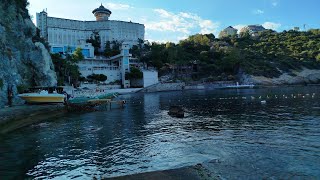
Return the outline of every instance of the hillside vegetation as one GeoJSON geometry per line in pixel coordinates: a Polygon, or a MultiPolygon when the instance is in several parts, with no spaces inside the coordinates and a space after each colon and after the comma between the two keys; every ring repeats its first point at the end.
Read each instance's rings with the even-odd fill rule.
{"type": "Polygon", "coordinates": [[[157,43],[147,44],[142,48],[134,47],[133,55],[141,58],[142,61],[158,68],[161,73],[166,73],[168,64],[178,69],[183,66],[190,66],[196,62],[199,67],[198,72],[192,72],[191,78],[194,80],[211,77],[215,80],[224,80],[228,77],[234,77],[239,74],[243,73],[268,77],[277,77],[284,73],[292,74],[293,71],[301,70],[303,67],[311,69],[316,69],[320,68],[320,29],[314,29],[304,32],[292,31],[292,30],[279,33],[269,30],[260,33],[258,37],[252,37],[248,34],[245,34],[240,37],[229,37],[221,39],[217,39],[211,34],[201,35],[199,34],[191,36],[186,39],[181,41],[177,44],[171,43],[157,43]]]}

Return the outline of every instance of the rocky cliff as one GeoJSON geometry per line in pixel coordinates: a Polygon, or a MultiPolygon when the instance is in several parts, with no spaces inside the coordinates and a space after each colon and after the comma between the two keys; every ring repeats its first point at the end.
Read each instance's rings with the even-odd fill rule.
{"type": "Polygon", "coordinates": [[[18,104],[22,101],[17,97],[18,89],[22,89],[23,87],[40,86],[53,86],[57,84],[56,76],[50,55],[44,45],[39,42],[35,42],[31,39],[36,36],[36,29],[29,16],[26,8],[27,0],[1,0],[0,3],[0,75],[0,108],[8,104],[8,91],[12,91],[12,100],[13,104],[18,104]]]}

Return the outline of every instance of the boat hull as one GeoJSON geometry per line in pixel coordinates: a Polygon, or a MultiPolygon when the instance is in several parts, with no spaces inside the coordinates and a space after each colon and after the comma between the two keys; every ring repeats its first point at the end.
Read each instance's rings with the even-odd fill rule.
{"type": "Polygon", "coordinates": [[[20,98],[24,100],[28,103],[33,103],[31,104],[36,103],[64,103],[64,95],[47,96],[43,96],[37,95],[39,96],[25,95],[19,95],[20,98]]]}

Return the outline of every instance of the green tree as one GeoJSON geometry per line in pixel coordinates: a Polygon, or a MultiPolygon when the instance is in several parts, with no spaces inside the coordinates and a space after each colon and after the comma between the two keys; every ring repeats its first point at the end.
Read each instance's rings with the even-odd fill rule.
{"type": "Polygon", "coordinates": [[[243,31],[245,32],[240,32],[239,36],[242,38],[250,38],[251,37],[249,31],[243,31]]]}
{"type": "Polygon", "coordinates": [[[212,34],[207,34],[203,35],[201,34],[197,34],[195,35],[189,36],[187,39],[180,41],[180,44],[183,45],[187,43],[192,43],[190,44],[196,45],[209,46],[211,41],[213,41],[214,37],[214,35],[212,34]]]}
{"type": "Polygon", "coordinates": [[[126,77],[125,78],[130,80],[135,79],[142,79],[143,77],[143,73],[140,69],[133,67],[131,67],[130,72],[125,74],[126,77]]]}
{"type": "Polygon", "coordinates": [[[87,79],[88,79],[95,82],[103,82],[107,80],[107,76],[103,74],[92,74],[88,76],[87,75],[87,79]]]}
{"type": "Polygon", "coordinates": [[[122,44],[120,42],[116,41],[112,41],[111,46],[112,44],[111,56],[114,56],[120,54],[120,48],[122,44]]]}
{"type": "Polygon", "coordinates": [[[242,58],[241,54],[239,50],[235,48],[229,48],[224,57],[222,59],[221,67],[225,73],[232,74],[237,72],[240,65],[241,60],[242,58]]]}
{"type": "Polygon", "coordinates": [[[78,47],[77,47],[72,56],[72,59],[74,63],[76,63],[84,59],[83,53],[82,52],[82,48],[78,47]]]}
{"type": "Polygon", "coordinates": [[[131,52],[132,56],[140,59],[141,55],[141,50],[140,50],[138,45],[133,45],[131,49],[130,50],[130,54],[131,52]]]}
{"type": "Polygon", "coordinates": [[[138,44],[139,50],[141,50],[142,52],[144,45],[144,40],[139,38],[138,39],[138,44]]]}
{"type": "Polygon", "coordinates": [[[319,63],[320,61],[320,53],[316,56],[316,59],[319,63]]]}
{"type": "Polygon", "coordinates": [[[104,56],[109,57],[111,57],[112,53],[111,45],[110,41],[106,41],[105,46],[104,52],[104,56]]]}
{"type": "Polygon", "coordinates": [[[81,74],[80,73],[78,67],[75,63],[75,62],[69,54],[66,55],[66,58],[63,58],[62,55],[57,53],[58,54],[51,54],[51,56],[55,69],[59,86],[65,85],[65,83],[73,84],[73,85],[77,86],[81,74]]]}
{"type": "Polygon", "coordinates": [[[91,43],[94,48],[94,54],[96,55],[100,55],[101,53],[100,54],[101,43],[101,39],[98,31],[93,31],[93,33],[92,33],[90,38],[86,40],[87,43],[91,43]]]}

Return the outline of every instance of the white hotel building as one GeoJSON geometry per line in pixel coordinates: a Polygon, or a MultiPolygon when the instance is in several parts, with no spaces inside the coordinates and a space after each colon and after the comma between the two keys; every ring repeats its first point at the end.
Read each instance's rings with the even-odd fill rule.
{"type": "Polygon", "coordinates": [[[127,52],[128,50],[122,50],[121,54],[115,57],[108,58],[100,57],[95,57],[93,47],[90,43],[86,43],[86,40],[90,38],[93,32],[98,32],[101,40],[101,49],[104,50],[106,41],[116,41],[124,43],[122,46],[127,48],[138,43],[138,39],[144,40],[145,28],[143,24],[122,21],[108,20],[112,12],[101,5],[100,7],[93,10],[92,12],[96,18],[96,21],[83,21],[59,18],[51,17],[48,16],[47,12],[43,11],[37,14],[37,26],[40,30],[40,36],[44,38],[49,42],[52,53],[63,53],[69,51],[73,52],[77,47],[81,47],[85,60],[79,63],[80,71],[82,75],[86,77],[89,74],[104,74],[108,76],[108,79],[106,83],[122,79],[122,83],[123,87],[128,87],[128,82],[124,80],[124,74],[131,70],[123,67],[125,63],[127,67],[130,65],[131,55],[127,52]],[[124,51],[128,55],[123,55],[124,51]],[[125,62],[129,59],[128,63],[125,62]]]}
{"type": "Polygon", "coordinates": [[[101,47],[104,48],[106,41],[128,42],[132,45],[137,43],[138,38],[144,40],[145,28],[143,24],[122,21],[110,20],[111,11],[107,9],[102,5],[99,7],[92,11],[92,12],[96,18],[96,21],[83,21],[59,18],[51,17],[48,16],[47,12],[43,11],[37,14],[37,26],[40,30],[40,35],[48,41],[51,47],[51,51],[55,53],[60,52],[65,52],[68,45],[72,49],[79,47],[83,48],[83,52],[86,57],[94,57],[92,46],[90,49],[90,44],[85,43],[87,39],[89,39],[94,31],[99,32],[101,40],[101,47]]]}

